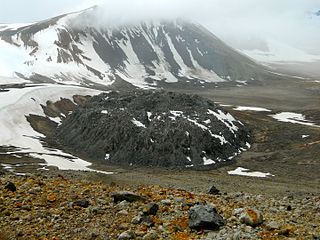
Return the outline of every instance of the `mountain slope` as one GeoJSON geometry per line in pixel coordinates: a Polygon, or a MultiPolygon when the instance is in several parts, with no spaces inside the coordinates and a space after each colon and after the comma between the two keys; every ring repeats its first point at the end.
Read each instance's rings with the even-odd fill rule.
{"type": "Polygon", "coordinates": [[[187,81],[215,82],[258,79],[265,73],[263,67],[229,47],[211,33],[199,25],[180,20],[172,21],[150,21],[132,25],[118,26],[110,26],[101,28],[93,24],[87,24],[89,19],[95,14],[96,8],[92,8],[81,12],[63,15],[37,23],[24,25],[0,25],[0,75],[9,76],[16,75],[38,81],[80,84],[88,86],[96,85],[110,85],[117,79],[121,79],[139,87],[155,86],[160,81],[170,82],[187,81]]]}

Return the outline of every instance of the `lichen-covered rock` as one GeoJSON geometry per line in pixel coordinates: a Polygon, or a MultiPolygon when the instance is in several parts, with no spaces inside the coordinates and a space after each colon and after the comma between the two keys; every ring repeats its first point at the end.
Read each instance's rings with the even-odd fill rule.
{"type": "Polygon", "coordinates": [[[78,106],[74,112],[68,116],[57,129],[55,135],[60,143],[70,148],[76,153],[110,164],[125,166],[150,166],[173,167],[186,167],[219,164],[232,158],[249,147],[249,132],[243,124],[211,101],[195,95],[191,95],[160,91],[144,91],[138,91],[120,93],[116,92],[104,93],[93,97],[82,106],[78,106]]]}
{"type": "Polygon", "coordinates": [[[253,208],[245,208],[247,209],[243,209],[243,210],[241,213],[239,218],[241,223],[243,223],[247,225],[252,226],[254,227],[259,225],[263,223],[263,217],[262,213],[258,210],[253,208]]]}

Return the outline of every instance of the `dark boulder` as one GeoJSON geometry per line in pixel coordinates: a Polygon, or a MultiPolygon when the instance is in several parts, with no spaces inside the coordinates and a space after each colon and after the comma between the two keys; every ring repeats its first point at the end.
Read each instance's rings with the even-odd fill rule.
{"type": "Polygon", "coordinates": [[[77,207],[87,208],[90,204],[88,200],[82,199],[80,200],[76,200],[78,201],[73,202],[73,206],[79,206],[77,207]]]}
{"type": "Polygon", "coordinates": [[[144,208],[143,212],[148,215],[156,215],[159,209],[159,205],[155,203],[150,203],[144,208]]]}
{"type": "Polygon", "coordinates": [[[15,192],[17,190],[15,184],[11,182],[7,182],[5,185],[5,189],[9,190],[10,191],[15,192]]]}
{"type": "Polygon", "coordinates": [[[226,221],[219,215],[214,207],[209,205],[197,205],[193,207],[192,207],[189,212],[189,227],[193,229],[200,230],[214,230],[218,229],[226,224],[226,221]]]}
{"type": "Polygon", "coordinates": [[[215,195],[220,194],[220,190],[219,190],[214,186],[213,186],[209,189],[208,194],[215,195]]]}
{"type": "Polygon", "coordinates": [[[146,199],[145,197],[138,195],[132,192],[124,191],[119,191],[121,192],[116,192],[112,194],[115,204],[116,203],[124,201],[131,202],[141,201],[145,201],[146,199]]]}

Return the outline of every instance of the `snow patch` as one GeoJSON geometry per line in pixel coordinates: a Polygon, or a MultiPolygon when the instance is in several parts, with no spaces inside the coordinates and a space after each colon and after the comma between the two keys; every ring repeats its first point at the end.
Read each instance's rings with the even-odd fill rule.
{"type": "Polygon", "coordinates": [[[214,160],[206,158],[207,157],[203,157],[203,165],[211,165],[216,163],[214,160]]]}
{"type": "Polygon", "coordinates": [[[265,178],[269,176],[275,176],[270,173],[265,173],[256,171],[252,172],[250,172],[250,170],[245,168],[239,167],[238,168],[232,171],[228,171],[228,174],[231,175],[236,175],[245,176],[254,177],[265,178]]]}
{"type": "Polygon", "coordinates": [[[74,86],[60,86],[47,84],[42,86],[34,86],[30,85],[29,87],[20,89],[11,89],[7,92],[0,92],[0,127],[1,131],[0,146],[9,146],[16,147],[18,150],[6,154],[28,154],[33,157],[44,159],[47,166],[55,166],[63,170],[70,170],[97,171],[89,168],[91,163],[62,152],[62,151],[54,149],[49,149],[44,147],[39,140],[43,135],[33,130],[25,116],[32,114],[44,116],[43,110],[40,104],[45,104],[45,102],[49,100],[54,102],[61,99],[60,97],[72,99],[72,96],[76,94],[83,95],[92,95],[100,93],[100,91],[74,86]]]}
{"type": "Polygon", "coordinates": [[[235,133],[239,128],[233,123],[235,122],[239,122],[229,113],[226,114],[220,110],[217,110],[217,112],[213,111],[209,109],[208,110],[208,114],[214,115],[217,119],[226,125],[232,133],[235,133]]]}
{"type": "Polygon", "coordinates": [[[224,137],[225,136],[216,135],[218,134],[213,134],[211,130],[207,127],[204,125],[199,123],[195,120],[189,118],[185,118],[190,122],[191,122],[200,128],[205,131],[208,131],[212,137],[213,137],[220,140],[220,144],[223,145],[229,143],[224,137]]]}
{"type": "Polygon", "coordinates": [[[269,112],[273,111],[266,108],[258,107],[243,106],[239,106],[235,108],[234,109],[234,110],[239,111],[250,111],[265,112],[269,112]]]}
{"type": "Polygon", "coordinates": [[[304,115],[298,113],[286,112],[282,112],[274,115],[269,115],[273,118],[279,121],[280,122],[285,122],[304,125],[308,126],[319,127],[320,127],[320,126],[313,123],[307,120],[306,119],[304,115]]]}
{"type": "Polygon", "coordinates": [[[132,123],[138,127],[146,128],[146,126],[142,123],[134,118],[132,119],[134,120],[131,120],[132,123]]]}

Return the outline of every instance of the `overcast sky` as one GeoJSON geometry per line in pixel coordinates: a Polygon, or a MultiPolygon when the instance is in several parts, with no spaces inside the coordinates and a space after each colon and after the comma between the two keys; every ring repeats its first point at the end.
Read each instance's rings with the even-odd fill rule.
{"type": "Polygon", "coordinates": [[[55,16],[59,14],[82,9],[98,4],[103,6],[104,12],[99,18],[105,25],[105,22],[123,22],[143,19],[152,17],[161,18],[172,18],[181,17],[196,21],[204,25],[221,38],[237,47],[246,45],[245,42],[254,39],[259,43],[258,39],[271,39],[283,42],[288,42],[292,45],[308,50],[318,49],[320,40],[320,17],[311,14],[320,10],[320,0],[80,0],[76,1],[72,0],[11,0],[1,2],[0,15],[0,22],[5,23],[32,22],[55,16]]]}

